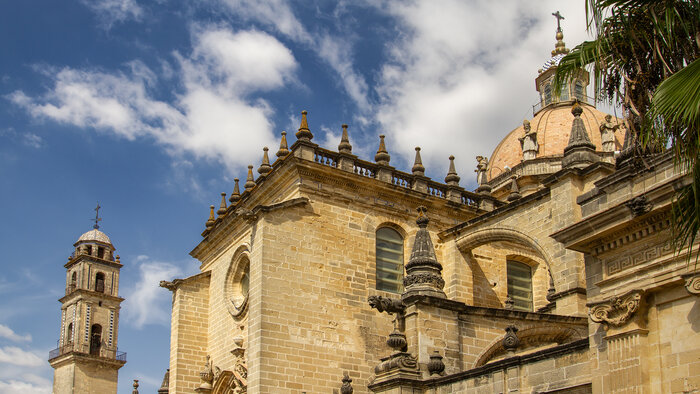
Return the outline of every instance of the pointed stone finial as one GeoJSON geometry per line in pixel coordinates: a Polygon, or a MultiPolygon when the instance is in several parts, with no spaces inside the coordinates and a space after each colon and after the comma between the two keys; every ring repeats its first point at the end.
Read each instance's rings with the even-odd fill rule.
{"type": "Polygon", "coordinates": [[[552,270],[548,270],[549,278],[549,288],[548,288],[546,297],[547,301],[552,302],[556,293],[556,289],[555,289],[553,277],[551,271],[552,270]]]}
{"type": "Polygon", "coordinates": [[[416,151],[414,163],[412,169],[412,171],[413,175],[422,176],[424,176],[425,168],[422,163],[422,161],[420,153],[421,148],[419,147],[415,147],[415,151],[416,151]]]}
{"type": "Polygon", "coordinates": [[[511,202],[520,198],[521,198],[521,194],[519,192],[519,187],[517,181],[517,177],[513,176],[511,180],[511,190],[507,198],[508,201],[511,202]]]}
{"type": "Polygon", "coordinates": [[[302,114],[301,123],[297,133],[296,134],[296,139],[309,142],[314,137],[310,130],[308,126],[307,117],[307,111],[305,110],[300,113],[302,114]]]}
{"type": "Polygon", "coordinates": [[[159,394],[168,394],[169,390],[169,369],[167,369],[165,374],[164,375],[161,386],[157,392],[159,394]]]}
{"type": "Polygon", "coordinates": [[[255,183],[253,175],[253,165],[248,165],[248,170],[246,182],[244,185],[245,190],[248,191],[255,187],[255,183]]]}
{"type": "Polygon", "coordinates": [[[217,215],[221,216],[222,215],[226,214],[226,208],[227,210],[226,201],[226,194],[227,193],[223,192],[221,194],[221,202],[220,207],[217,212],[217,215]]]}
{"type": "Polygon", "coordinates": [[[426,214],[428,208],[421,206],[417,208],[419,214],[416,222],[419,228],[416,234],[410,258],[405,267],[407,275],[404,279],[404,291],[401,298],[405,298],[415,294],[425,295],[429,295],[441,298],[446,298],[445,294],[442,289],[445,283],[441,275],[442,266],[437,260],[429,232],[427,231],[427,227],[429,220],[426,214]]]}
{"type": "Polygon", "coordinates": [[[271,168],[268,153],[268,147],[264,147],[263,150],[263,155],[262,162],[261,166],[257,169],[258,173],[262,176],[265,176],[270,172],[272,171],[272,166],[271,168]]]}
{"type": "Polygon", "coordinates": [[[579,147],[586,147],[595,149],[595,145],[591,141],[587,132],[583,121],[580,116],[584,112],[578,101],[573,106],[571,111],[574,116],[572,127],[568,144],[564,151],[565,155],[570,150],[579,147]]]}
{"type": "Polygon", "coordinates": [[[449,165],[449,169],[446,177],[445,178],[445,183],[449,185],[451,185],[458,186],[460,179],[455,169],[454,160],[455,158],[452,154],[449,158],[450,163],[449,165]]]}
{"type": "Polygon", "coordinates": [[[347,124],[343,124],[341,125],[342,129],[342,132],[341,141],[338,147],[338,150],[340,153],[351,154],[352,148],[352,147],[349,141],[348,134],[347,130],[348,126],[347,124]]]}
{"type": "Polygon", "coordinates": [[[375,162],[376,162],[381,165],[389,165],[390,160],[390,156],[386,149],[384,138],[385,138],[385,135],[380,135],[379,138],[380,138],[380,142],[378,150],[375,156],[375,162]]]}
{"type": "Polygon", "coordinates": [[[289,154],[288,146],[286,136],[287,135],[286,131],[282,131],[281,134],[281,140],[279,149],[276,155],[279,158],[283,157],[289,154]]]}
{"type": "Polygon", "coordinates": [[[342,385],[340,389],[340,393],[343,394],[352,394],[354,390],[352,386],[351,387],[352,380],[349,376],[347,370],[344,374],[342,381],[342,385]]]}
{"type": "Polygon", "coordinates": [[[136,379],[134,379],[133,382],[133,387],[132,394],[139,394],[138,388],[139,386],[138,380],[136,379]]]}
{"type": "Polygon", "coordinates": [[[234,178],[234,188],[232,193],[229,199],[229,201],[232,205],[236,203],[240,200],[239,180],[238,178],[234,178]]]}
{"type": "Polygon", "coordinates": [[[206,222],[206,228],[209,229],[215,224],[214,205],[210,205],[210,213],[209,218],[206,222]]]}

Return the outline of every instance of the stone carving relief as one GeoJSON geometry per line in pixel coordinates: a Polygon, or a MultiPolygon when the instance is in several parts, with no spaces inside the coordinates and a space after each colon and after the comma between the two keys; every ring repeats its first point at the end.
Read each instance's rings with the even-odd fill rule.
{"type": "Polygon", "coordinates": [[[687,290],[690,294],[699,295],[700,295],[700,274],[695,274],[695,275],[687,277],[686,276],[686,281],[685,286],[687,290]]]}
{"type": "Polygon", "coordinates": [[[591,308],[589,312],[589,316],[594,322],[602,324],[607,327],[612,326],[617,327],[625,325],[635,314],[641,307],[643,291],[639,290],[634,290],[622,296],[614,298],[610,300],[592,304],[588,304],[591,308]]]}
{"type": "Polygon", "coordinates": [[[661,245],[656,245],[639,252],[633,253],[627,256],[622,257],[606,263],[606,267],[607,275],[613,275],[618,273],[648,262],[665,255],[672,253],[672,245],[668,242],[661,245]]]}
{"type": "Polygon", "coordinates": [[[644,195],[635,197],[624,204],[630,209],[634,217],[639,216],[651,211],[653,204],[649,203],[644,195]]]}
{"type": "Polygon", "coordinates": [[[614,152],[615,148],[615,131],[617,131],[620,126],[619,124],[615,124],[611,122],[613,116],[609,115],[605,115],[605,121],[601,123],[599,128],[601,135],[602,148],[604,152],[614,152]]]}

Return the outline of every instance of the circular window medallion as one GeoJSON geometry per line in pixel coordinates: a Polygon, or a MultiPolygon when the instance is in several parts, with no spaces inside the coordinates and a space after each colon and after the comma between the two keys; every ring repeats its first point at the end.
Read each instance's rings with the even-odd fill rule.
{"type": "Polygon", "coordinates": [[[238,320],[242,319],[246,314],[248,303],[249,281],[250,272],[249,265],[249,261],[247,255],[240,255],[234,259],[227,275],[225,292],[227,308],[233,317],[238,320]]]}

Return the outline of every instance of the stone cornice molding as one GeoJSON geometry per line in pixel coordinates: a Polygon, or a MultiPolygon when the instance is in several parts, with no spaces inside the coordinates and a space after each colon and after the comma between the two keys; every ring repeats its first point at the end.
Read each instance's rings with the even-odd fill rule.
{"type": "Polygon", "coordinates": [[[640,308],[643,303],[643,290],[632,290],[624,295],[615,297],[611,299],[586,305],[590,307],[589,314],[592,321],[602,324],[606,327],[610,326],[619,327],[627,324],[630,320],[640,308]]]}

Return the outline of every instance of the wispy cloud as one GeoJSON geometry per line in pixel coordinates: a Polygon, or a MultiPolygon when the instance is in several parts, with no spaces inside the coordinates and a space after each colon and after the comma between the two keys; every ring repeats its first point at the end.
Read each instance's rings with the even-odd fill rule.
{"type": "Polygon", "coordinates": [[[0,363],[5,363],[19,366],[36,367],[44,364],[44,360],[32,352],[26,351],[14,346],[6,346],[4,347],[0,347],[0,363]]]}
{"type": "Polygon", "coordinates": [[[171,296],[169,292],[159,287],[159,282],[177,277],[181,277],[187,273],[178,265],[168,262],[154,261],[149,256],[141,255],[135,261],[139,268],[139,279],[133,286],[125,290],[124,314],[125,318],[121,320],[139,329],[150,324],[168,325],[170,321],[170,306],[171,296]]]}
{"type": "Polygon", "coordinates": [[[128,70],[120,72],[107,72],[95,69],[83,70],[68,68],[43,70],[46,76],[53,79],[54,86],[42,96],[30,97],[22,91],[16,91],[7,96],[13,103],[25,109],[36,118],[45,119],[111,134],[131,140],[142,138],[150,139],[163,146],[172,155],[190,154],[196,158],[221,162],[231,169],[245,165],[257,159],[259,148],[275,142],[269,117],[274,112],[258,93],[281,88],[288,82],[298,66],[290,50],[273,37],[263,32],[249,31],[234,32],[219,28],[200,28],[193,33],[193,51],[188,57],[177,55],[182,92],[176,92],[178,99],[174,104],[157,100],[150,93],[150,86],[156,83],[155,74],[145,65],[137,61],[128,63],[128,70]]]}
{"type": "Polygon", "coordinates": [[[32,338],[30,334],[20,335],[16,333],[9,327],[0,323],[0,337],[8,339],[14,342],[31,342],[32,338]]]}
{"type": "Polygon", "coordinates": [[[103,23],[104,27],[108,28],[117,22],[123,22],[127,20],[138,20],[142,18],[144,11],[135,0],[80,0],[82,4],[91,9],[103,23]]]}
{"type": "Polygon", "coordinates": [[[34,383],[13,379],[5,381],[6,380],[0,380],[0,393],[15,394],[44,394],[42,393],[50,394],[52,391],[52,387],[50,383],[41,385],[34,383]]]}

